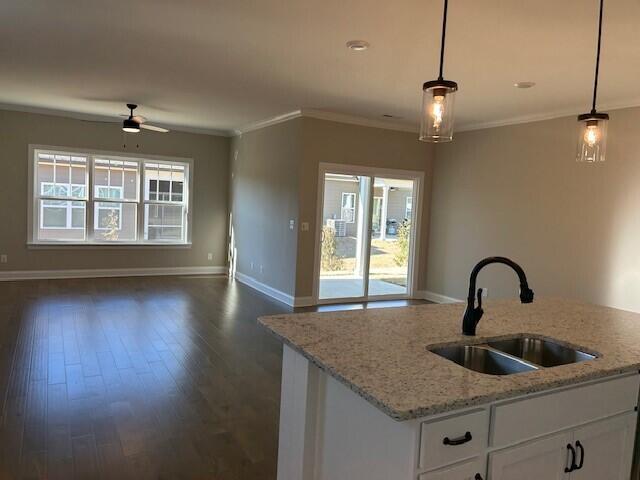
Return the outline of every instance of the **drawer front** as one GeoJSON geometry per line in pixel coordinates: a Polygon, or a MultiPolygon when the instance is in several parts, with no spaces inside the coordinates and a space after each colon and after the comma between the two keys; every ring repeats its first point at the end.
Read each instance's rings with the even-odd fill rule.
{"type": "Polygon", "coordinates": [[[486,448],[488,440],[488,434],[489,414],[488,410],[477,410],[461,415],[422,423],[421,428],[419,458],[419,468],[424,469],[436,468],[478,455],[486,448]]]}
{"type": "Polygon", "coordinates": [[[558,431],[605,417],[633,410],[637,406],[640,381],[639,374],[623,377],[536,396],[532,398],[492,406],[493,425],[491,439],[491,446],[504,446],[558,431]]]}
{"type": "Polygon", "coordinates": [[[418,476],[418,480],[477,480],[485,478],[483,471],[484,470],[483,463],[480,459],[476,458],[465,462],[427,473],[418,476]]]}

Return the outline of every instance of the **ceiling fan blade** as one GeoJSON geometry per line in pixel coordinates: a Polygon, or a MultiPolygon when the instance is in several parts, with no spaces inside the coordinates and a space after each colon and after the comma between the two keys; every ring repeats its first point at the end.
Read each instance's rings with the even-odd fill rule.
{"type": "Polygon", "coordinates": [[[140,128],[152,131],[163,133],[168,133],[169,131],[168,129],[152,125],[141,123],[140,128]]]}

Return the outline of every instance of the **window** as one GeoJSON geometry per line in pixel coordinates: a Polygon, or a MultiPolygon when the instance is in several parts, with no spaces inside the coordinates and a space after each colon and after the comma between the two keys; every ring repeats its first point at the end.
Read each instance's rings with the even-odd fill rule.
{"type": "Polygon", "coordinates": [[[407,198],[406,196],[405,215],[405,219],[411,220],[412,216],[412,202],[413,198],[412,196],[408,196],[407,198]]]}
{"type": "Polygon", "coordinates": [[[33,149],[33,193],[31,243],[79,243],[83,244],[100,243],[188,243],[189,179],[189,163],[173,161],[139,158],[125,158],[114,155],[88,153],[72,153],[33,149]]]}
{"type": "Polygon", "coordinates": [[[342,194],[341,211],[341,218],[348,223],[355,223],[355,210],[356,194],[343,192],[342,194]]]}

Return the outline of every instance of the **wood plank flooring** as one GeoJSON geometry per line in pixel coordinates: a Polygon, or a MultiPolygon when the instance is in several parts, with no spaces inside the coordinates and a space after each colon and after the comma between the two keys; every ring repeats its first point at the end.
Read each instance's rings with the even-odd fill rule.
{"type": "Polygon", "coordinates": [[[142,277],[134,278],[1,282],[0,288],[0,479],[156,479],[275,480],[276,475],[281,359],[281,344],[256,325],[258,315],[287,312],[291,309],[247,287],[220,277],[142,277]]]}

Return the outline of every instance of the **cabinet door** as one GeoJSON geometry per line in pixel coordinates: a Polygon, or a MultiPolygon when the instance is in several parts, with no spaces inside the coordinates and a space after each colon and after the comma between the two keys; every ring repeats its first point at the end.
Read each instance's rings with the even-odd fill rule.
{"type": "Polygon", "coordinates": [[[567,447],[571,439],[571,432],[548,437],[492,453],[489,457],[489,479],[494,480],[565,480],[569,478],[569,474],[564,471],[569,465],[570,461],[567,447]]]}
{"type": "Polygon", "coordinates": [[[423,474],[418,477],[419,480],[485,480],[483,463],[477,458],[471,460],[431,472],[423,474]],[[480,474],[480,478],[476,476],[480,474]]]}
{"type": "Polygon", "coordinates": [[[574,445],[579,441],[583,448],[577,448],[577,463],[580,464],[582,452],[585,457],[582,461],[582,468],[571,473],[571,480],[628,480],[631,474],[633,451],[635,438],[636,418],[636,412],[630,412],[619,416],[597,422],[575,430],[573,437],[574,445]]]}

